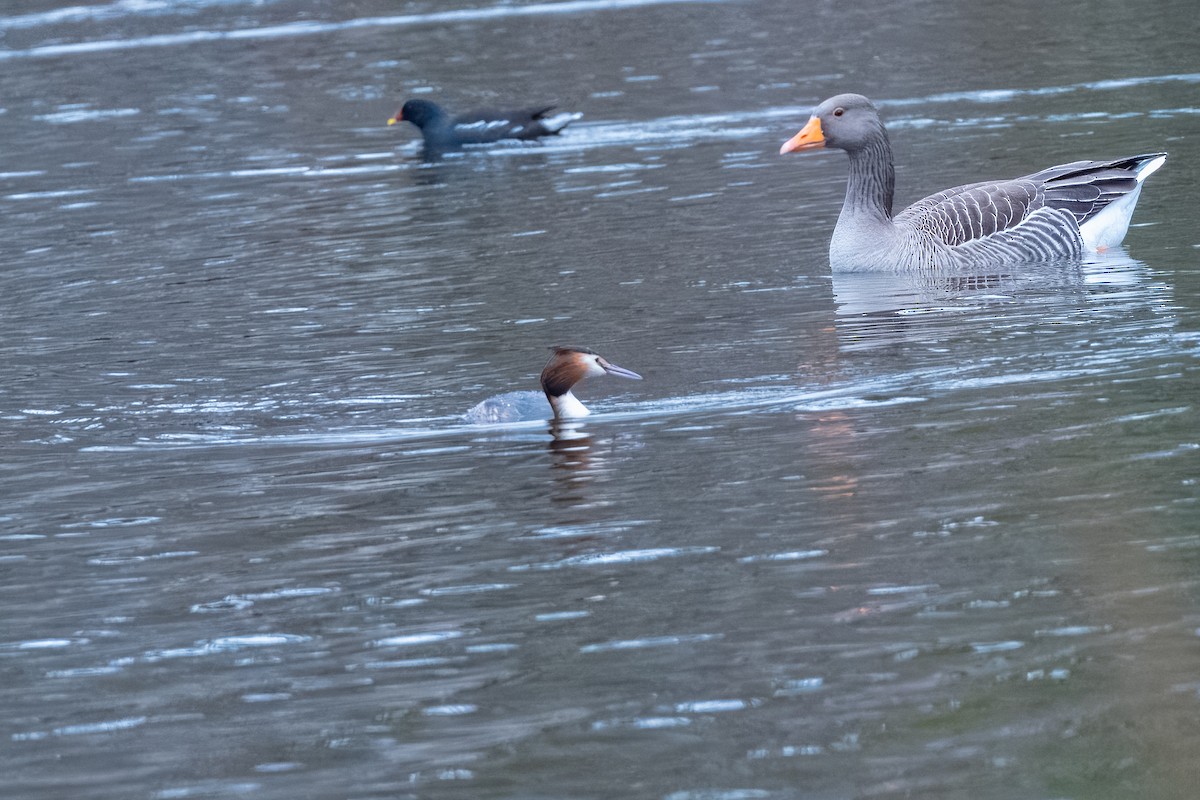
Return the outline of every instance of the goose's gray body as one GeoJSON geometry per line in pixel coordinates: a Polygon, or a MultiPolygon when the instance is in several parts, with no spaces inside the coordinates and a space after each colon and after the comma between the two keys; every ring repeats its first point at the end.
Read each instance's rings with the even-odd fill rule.
{"type": "Polygon", "coordinates": [[[894,169],[888,136],[871,102],[860,95],[844,94],[819,104],[805,128],[781,148],[781,153],[829,146],[847,151],[850,163],[846,197],[830,243],[830,264],[834,271],[873,271],[960,270],[1026,262],[1080,257],[1085,250],[1100,250],[1120,244],[1125,235],[1144,180],[1166,161],[1166,153],[1153,153],[1106,161],[1080,161],[1053,167],[1016,179],[981,182],[949,189],[922,199],[893,216],[894,169]]]}

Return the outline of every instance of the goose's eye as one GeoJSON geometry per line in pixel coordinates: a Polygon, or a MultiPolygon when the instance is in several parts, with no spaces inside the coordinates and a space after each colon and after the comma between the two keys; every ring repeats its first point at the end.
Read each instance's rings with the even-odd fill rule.
{"type": "Polygon", "coordinates": [[[845,111],[843,107],[837,107],[833,112],[834,117],[840,117],[844,115],[845,111]]]}

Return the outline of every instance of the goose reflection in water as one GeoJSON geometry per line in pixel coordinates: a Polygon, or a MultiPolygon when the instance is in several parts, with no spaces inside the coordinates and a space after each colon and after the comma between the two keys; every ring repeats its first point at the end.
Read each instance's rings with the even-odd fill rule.
{"type": "Polygon", "coordinates": [[[1020,318],[1034,307],[1041,319],[1066,318],[1099,302],[1110,302],[1114,293],[1122,295],[1129,304],[1150,308],[1136,299],[1155,285],[1148,266],[1130,257],[1121,247],[1112,247],[1108,251],[1081,259],[1068,259],[1023,265],[1020,270],[989,269],[952,275],[933,273],[833,273],[832,280],[839,347],[842,351],[887,347],[903,341],[945,338],[955,319],[968,319],[982,312],[1020,318]]]}

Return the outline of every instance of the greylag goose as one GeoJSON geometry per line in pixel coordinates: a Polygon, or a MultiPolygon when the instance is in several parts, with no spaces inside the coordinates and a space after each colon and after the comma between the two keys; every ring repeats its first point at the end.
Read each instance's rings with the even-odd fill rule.
{"type": "Polygon", "coordinates": [[[845,201],[831,238],[829,256],[833,271],[871,271],[958,270],[1081,256],[1085,248],[1100,251],[1119,244],[1124,238],[1144,180],[1165,162],[1166,153],[1152,153],[1105,161],[1080,161],[1053,167],[1016,179],[980,182],[949,189],[922,199],[893,216],[894,167],[889,139],[873,104],[860,94],[840,94],[819,104],[803,129],[781,147],[780,154],[829,147],[847,151],[850,165],[845,201]]]}
{"type": "Polygon", "coordinates": [[[580,113],[566,112],[548,116],[555,106],[551,105],[519,109],[501,110],[484,109],[453,115],[435,103],[421,99],[410,99],[386,122],[390,126],[402,121],[410,122],[421,130],[426,148],[437,150],[453,150],[467,144],[483,144],[507,139],[530,140],[557,134],[571,122],[581,117],[580,113]]]}
{"type": "Polygon", "coordinates": [[[466,420],[473,423],[490,424],[545,419],[547,400],[555,420],[583,418],[591,413],[573,393],[572,388],[579,382],[588,377],[607,375],[637,380],[643,378],[637,373],[614,364],[587,348],[556,346],[540,377],[542,393],[528,391],[507,393],[488,398],[470,409],[465,416],[466,420]]]}

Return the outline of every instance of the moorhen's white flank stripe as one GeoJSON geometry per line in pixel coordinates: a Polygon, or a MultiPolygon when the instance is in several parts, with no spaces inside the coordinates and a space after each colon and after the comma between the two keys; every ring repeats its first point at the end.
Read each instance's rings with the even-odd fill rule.
{"type": "Polygon", "coordinates": [[[482,109],[453,116],[435,103],[422,99],[407,100],[398,112],[386,121],[389,126],[405,120],[415,125],[421,130],[426,148],[436,151],[454,150],[465,145],[489,143],[507,139],[530,140],[558,134],[571,122],[583,116],[576,112],[563,112],[547,116],[556,106],[551,105],[505,110],[482,109]]]}

